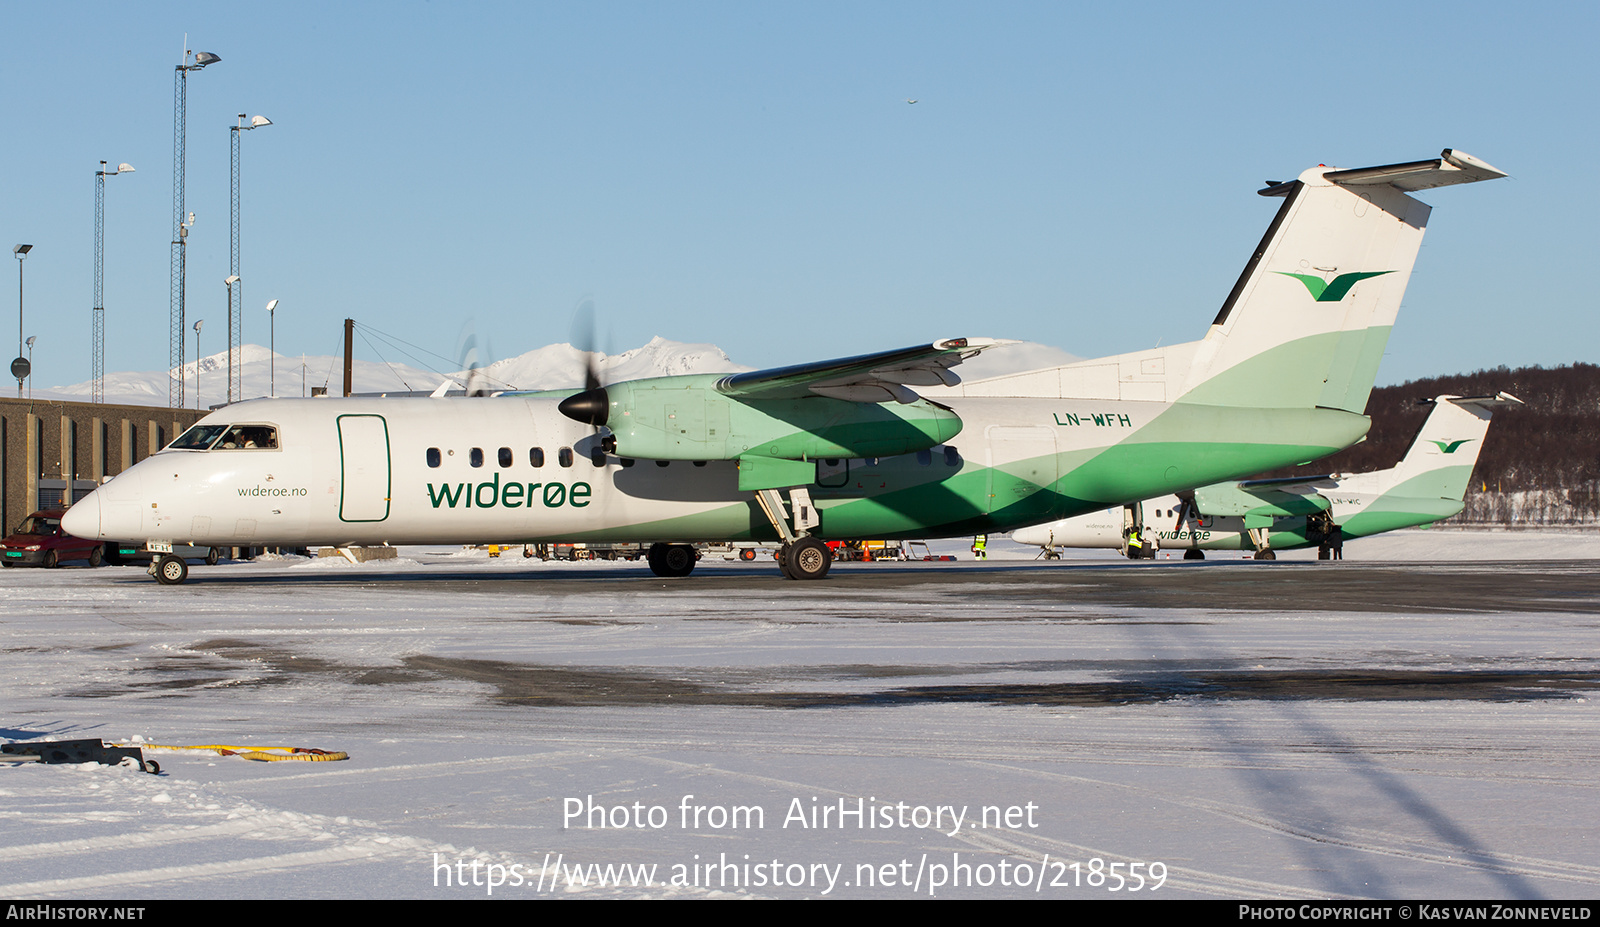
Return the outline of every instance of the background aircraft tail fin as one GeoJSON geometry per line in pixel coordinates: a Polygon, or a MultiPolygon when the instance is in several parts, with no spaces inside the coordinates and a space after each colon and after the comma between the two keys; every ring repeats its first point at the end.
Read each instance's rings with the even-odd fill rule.
{"type": "Polygon", "coordinates": [[[1486,435],[1493,410],[1524,403],[1504,391],[1493,396],[1473,397],[1440,396],[1433,400],[1434,406],[1405,455],[1395,467],[1385,473],[1383,492],[1394,492],[1408,497],[1462,500],[1486,435]]]}
{"type": "Polygon", "coordinates": [[[1293,181],[1270,184],[1259,193],[1285,200],[1204,338],[1198,343],[1180,391],[1180,401],[1204,404],[1336,409],[1362,413],[1417,255],[1431,208],[1407,193],[1439,186],[1498,178],[1507,175],[1466,154],[1446,149],[1439,159],[1349,170],[1314,167],[1293,181]]]}

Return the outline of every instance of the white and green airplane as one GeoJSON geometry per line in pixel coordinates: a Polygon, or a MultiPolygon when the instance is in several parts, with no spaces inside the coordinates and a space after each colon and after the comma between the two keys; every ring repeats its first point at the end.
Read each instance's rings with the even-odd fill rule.
{"type": "MultiPolygon", "coordinates": [[[[1350,170],[1320,166],[1259,191],[1282,204],[1202,340],[963,384],[954,367],[1003,341],[958,337],[900,350],[733,375],[686,375],[589,385],[585,390],[470,398],[255,400],[220,409],[71,508],[62,526],[81,537],[212,546],[276,546],[573,541],[650,543],[650,565],[659,575],[686,576],[696,563],[692,541],[779,540],[781,571],[795,579],[821,578],[831,565],[825,539],[932,537],[996,533],[1319,458],[1360,440],[1371,424],[1362,412],[1432,211],[1410,192],[1506,176],[1469,155],[1447,149],[1436,159],[1350,170]]],[[[151,564],[161,582],[182,583],[188,567],[170,555],[151,564]]]]}
{"type": "Polygon", "coordinates": [[[1398,529],[1431,524],[1459,513],[1495,406],[1522,405],[1516,397],[1502,391],[1495,396],[1473,397],[1440,396],[1430,401],[1434,406],[1402,460],[1393,468],[1367,473],[1226,482],[1013,531],[1013,541],[1042,548],[1047,556],[1055,558],[1057,548],[1116,549],[1133,559],[1153,557],[1158,549],[1183,549],[1185,559],[1204,559],[1203,551],[1253,551],[1256,559],[1275,559],[1274,551],[1317,546],[1322,560],[1338,553],[1344,541],[1398,529]]]}

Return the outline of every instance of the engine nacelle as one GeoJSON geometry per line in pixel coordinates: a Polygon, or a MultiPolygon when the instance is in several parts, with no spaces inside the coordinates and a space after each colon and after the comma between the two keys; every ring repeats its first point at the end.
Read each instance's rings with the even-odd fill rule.
{"type": "Polygon", "coordinates": [[[948,409],[922,399],[912,403],[869,403],[815,396],[791,399],[747,400],[725,396],[714,388],[717,376],[687,376],[630,381],[578,394],[563,402],[563,412],[582,421],[611,428],[617,455],[632,458],[675,460],[733,459],[747,455],[796,460],[897,456],[946,443],[963,429],[960,417],[948,409]]]}

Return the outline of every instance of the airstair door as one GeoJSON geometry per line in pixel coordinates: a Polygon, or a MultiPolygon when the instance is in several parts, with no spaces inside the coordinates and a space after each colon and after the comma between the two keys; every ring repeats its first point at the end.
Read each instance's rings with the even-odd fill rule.
{"type": "Polygon", "coordinates": [[[378,415],[341,415],[338,420],[342,471],[341,475],[340,520],[346,522],[382,522],[389,515],[391,490],[391,472],[389,438],[385,419],[378,415]]]}

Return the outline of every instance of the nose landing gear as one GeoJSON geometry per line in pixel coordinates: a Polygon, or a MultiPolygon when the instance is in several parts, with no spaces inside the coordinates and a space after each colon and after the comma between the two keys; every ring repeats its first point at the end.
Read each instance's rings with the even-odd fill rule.
{"type": "Polygon", "coordinates": [[[152,560],[149,571],[162,585],[178,585],[186,581],[189,572],[187,563],[184,559],[172,554],[166,554],[152,560]]]}

